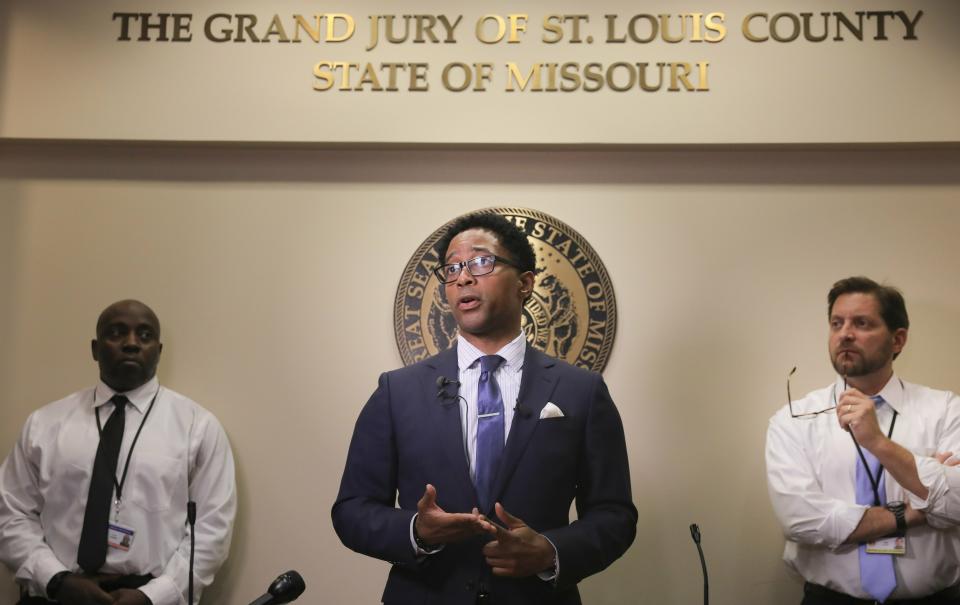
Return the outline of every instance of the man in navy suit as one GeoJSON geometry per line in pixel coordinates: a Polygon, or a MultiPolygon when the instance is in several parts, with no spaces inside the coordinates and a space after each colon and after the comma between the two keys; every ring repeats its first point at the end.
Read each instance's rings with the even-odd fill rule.
{"type": "Polygon", "coordinates": [[[393,563],[382,599],[386,605],[416,603],[465,604],[579,604],[578,581],[607,567],[625,552],[634,539],[638,513],[632,502],[626,446],[621,420],[601,377],[544,355],[527,344],[521,325],[522,306],[534,287],[535,255],[526,236],[507,220],[495,214],[473,214],[454,222],[436,247],[443,264],[436,271],[460,331],[456,346],[434,357],[380,376],[379,386],[361,412],[352,438],[338,497],[332,509],[333,524],[342,542],[352,550],[393,563]],[[575,499],[578,519],[570,523],[569,508],[575,499]]]}

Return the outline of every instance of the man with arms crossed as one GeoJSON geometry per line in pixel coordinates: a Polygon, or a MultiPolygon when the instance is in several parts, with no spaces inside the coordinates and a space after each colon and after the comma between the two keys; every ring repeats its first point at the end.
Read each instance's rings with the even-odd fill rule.
{"type": "Polygon", "coordinates": [[[956,527],[960,519],[950,508],[949,468],[943,464],[960,445],[960,401],[955,394],[905,382],[893,372],[893,362],[907,343],[909,321],[901,292],[863,277],[852,277],[836,282],[828,295],[829,353],[838,377],[834,383],[782,408],[769,422],[766,454],[769,491],[773,507],[787,538],[784,560],[805,579],[803,604],[908,603],[931,605],[959,602],[957,586],[960,581],[960,544],[956,527]]]}
{"type": "Polygon", "coordinates": [[[436,247],[443,264],[436,271],[459,328],[457,346],[414,365],[381,375],[378,387],[357,420],[333,516],[334,527],[344,544],[360,553],[393,562],[383,596],[384,604],[580,604],[577,582],[589,575],[601,571],[626,551],[634,538],[637,513],[632,503],[625,440],[619,415],[600,376],[550,358],[529,346],[520,326],[523,305],[534,285],[535,256],[526,236],[502,216],[478,213],[456,220],[436,247]],[[569,507],[575,499],[579,518],[570,524],[569,507]]]}
{"type": "Polygon", "coordinates": [[[18,442],[0,468],[0,558],[9,567],[24,590],[20,603],[26,605],[60,602],[69,605],[178,605],[186,603],[190,541],[186,521],[188,501],[197,502],[195,575],[197,600],[227,556],[236,504],[233,457],[225,433],[213,415],[186,397],[159,385],[156,372],[162,348],[159,322],[153,311],[141,302],[126,299],[108,306],[99,317],[91,349],[100,370],[100,383],[35,411],[26,422],[18,442]]]}

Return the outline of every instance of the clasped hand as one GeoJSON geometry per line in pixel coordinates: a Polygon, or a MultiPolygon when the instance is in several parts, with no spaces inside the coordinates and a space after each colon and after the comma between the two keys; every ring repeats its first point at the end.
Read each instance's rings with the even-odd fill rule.
{"type": "Polygon", "coordinates": [[[494,538],[483,547],[483,554],[495,575],[514,577],[527,577],[552,568],[554,564],[555,553],[554,548],[546,538],[529,527],[520,519],[507,512],[500,503],[495,504],[496,513],[503,526],[492,522],[475,508],[469,513],[447,513],[437,503],[437,492],[433,485],[428,484],[422,497],[418,503],[418,513],[414,529],[418,537],[427,544],[436,545],[459,542],[482,533],[488,533],[494,538]]]}
{"type": "Polygon", "coordinates": [[[151,605],[150,599],[141,591],[134,589],[118,589],[108,593],[101,588],[99,582],[108,579],[108,576],[92,576],[72,574],[65,578],[57,594],[57,602],[67,605],[151,605]]]}
{"type": "Polygon", "coordinates": [[[542,535],[530,528],[520,519],[508,513],[498,501],[495,506],[497,516],[504,523],[504,527],[486,521],[495,539],[487,543],[482,550],[486,560],[495,575],[520,578],[534,575],[554,567],[555,553],[553,545],[542,535]]]}

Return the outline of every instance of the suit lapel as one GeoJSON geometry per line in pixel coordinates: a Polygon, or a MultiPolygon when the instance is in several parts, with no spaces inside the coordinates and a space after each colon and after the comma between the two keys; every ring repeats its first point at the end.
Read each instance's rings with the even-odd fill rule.
{"type": "MultiPolygon", "coordinates": [[[[469,465],[464,447],[464,440],[461,420],[460,401],[457,395],[459,388],[457,384],[449,384],[444,391],[454,396],[441,401],[439,414],[435,415],[438,420],[438,438],[443,454],[451,464],[452,476],[456,481],[462,481],[464,490],[473,502],[477,501],[474,485],[470,476],[469,465]]],[[[440,389],[437,383],[438,378],[443,377],[456,382],[459,374],[457,350],[455,346],[434,357],[427,365],[430,371],[423,378],[425,383],[423,387],[427,393],[426,398],[431,401],[439,400],[437,395],[440,389]]]]}
{"type": "Polygon", "coordinates": [[[520,409],[514,416],[494,490],[495,499],[499,499],[511,477],[537,426],[540,414],[553,392],[557,378],[554,368],[556,364],[555,360],[541,353],[528,344],[524,358],[523,373],[517,401],[520,409]]]}

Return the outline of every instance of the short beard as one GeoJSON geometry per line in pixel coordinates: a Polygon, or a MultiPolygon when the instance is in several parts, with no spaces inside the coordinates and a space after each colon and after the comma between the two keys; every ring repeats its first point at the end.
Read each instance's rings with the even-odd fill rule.
{"type": "Polygon", "coordinates": [[[860,352],[854,356],[846,355],[846,364],[841,364],[837,355],[832,356],[832,364],[836,372],[842,376],[847,377],[862,377],[873,373],[881,369],[892,359],[893,355],[892,351],[893,345],[891,338],[886,344],[873,358],[866,357],[860,352]]]}

